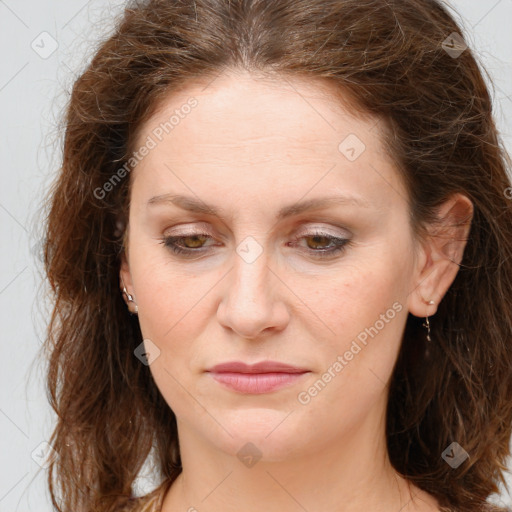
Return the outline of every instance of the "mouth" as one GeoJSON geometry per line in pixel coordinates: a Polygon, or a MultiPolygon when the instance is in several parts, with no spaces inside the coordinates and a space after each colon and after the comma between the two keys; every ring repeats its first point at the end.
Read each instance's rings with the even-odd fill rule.
{"type": "Polygon", "coordinates": [[[244,363],[239,361],[233,361],[216,365],[207,370],[214,380],[227,388],[240,393],[251,394],[258,394],[267,393],[293,385],[310,372],[309,370],[280,362],[266,361],[250,365],[244,363]]]}

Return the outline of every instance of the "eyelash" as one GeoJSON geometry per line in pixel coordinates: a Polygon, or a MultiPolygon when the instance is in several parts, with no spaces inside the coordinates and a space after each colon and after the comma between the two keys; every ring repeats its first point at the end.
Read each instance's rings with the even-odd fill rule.
{"type": "MultiPolygon", "coordinates": [[[[316,231],[294,239],[293,242],[297,242],[305,238],[323,237],[328,240],[328,245],[333,243],[336,244],[334,247],[326,250],[318,250],[308,249],[314,257],[320,259],[333,257],[338,254],[343,252],[351,242],[350,240],[330,235],[320,231],[316,231]]],[[[176,241],[188,238],[206,237],[211,239],[212,237],[205,233],[201,233],[191,233],[179,236],[162,237],[160,243],[161,243],[175,254],[185,257],[193,257],[193,255],[200,252],[204,248],[191,249],[183,248],[176,244],[176,241]]]]}

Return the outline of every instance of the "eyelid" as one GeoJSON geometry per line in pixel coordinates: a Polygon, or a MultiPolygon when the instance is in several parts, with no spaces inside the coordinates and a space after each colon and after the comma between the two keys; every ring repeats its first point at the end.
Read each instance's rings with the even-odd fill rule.
{"type": "Polygon", "coordinates": [[[171,234],[173,236],[181,236],[184,234],[186,235],[192,233],[197,234],[202,233],[212,235],[212,230],[208,227],[208,223],[204,222],[198,223],[190,223],[182,224],[178,226],[169,228],[163,231],[166,235],[168,231],[173,230],[171,234]]]}
{"type": "MultiPolygon", "coordinates": [[[[212,237],[217,236],[217,238],[225,239],[224,235],[214,235],[213,230],[209,227],[209,223],[205,222],[195,223],[191,222],[186,224],[164,230],[164,236],[192,236],[200,234],[207,234],[212,237]],[[171,233],[167,232],[172,229],[171,233]]],[[[328,226],[328,227],[315,223],[311,223],[306,226],[303,222],[299,222],[298,227],[292,226],[291,231],[297,231],[297,234],[305,232],[307,234],[313,231],[321,231],[330,236],[340,237],[343,234],[349,237],[353,235],[346,227],[338,226],[328,226]],[[340,234],[339,229],[343,232],[340,234]]]]}
{"type": "MultiPolygon", "coordinates": [[[[338,240],[351,240],[354,236],[348,229],[337,226],[338,232],[332,227],[327,227],[316,224],[306,226],[301,224],[297,230],[293,229],[293,233],[290,233],[286,236],[291,236],[293,241],[295,242],[305,237],[318,236],[324,236],[331,237],[338,240]]],[[[169,232],[166,229],[163,234],[163,238],[174,238],[172,239],[194,237],[205,235],[210,239],[203,247],[205,249],[218,245],[214,242],[219,240],[224,243],[226,240],[224,235],[215,235],[212,230],[207,228],[207,223],[202,223],[199,225],[191,223],[190,228],[186,225],[180,226],[174,231],[169,232]]],[[[202,249],[197,247],[196,252],[202,249]]]]}
{"type": "Polygon", "coordinates": [[[335,228],[318,225],[310,225],[307,227],[302,226],[302,227],[298,229],[295,236],[299,236],[310,235],[313,233],[321,233],[325,235],[340,238],[344,237],[348,238],[352,236],[352,233],[348,229],[340,227],[335,228]],[[339,230],[342,230],[341,234],[339,230]]]}

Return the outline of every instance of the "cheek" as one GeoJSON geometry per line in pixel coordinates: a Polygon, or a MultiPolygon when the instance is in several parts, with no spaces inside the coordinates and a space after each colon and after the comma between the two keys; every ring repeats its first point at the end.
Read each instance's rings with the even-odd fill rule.
{"type": "Polygon", "coordinates": [[[132,236],[134,242],[130,248],[130,271],[133,283],[138,309],[138,317],[143,337],[151,339],[158,343],[163,339],[163,333],[170,330],[186,312],[188,291],[194,286],[190,282],[185,286],[184,279],[171,268],[163,256],[164,251],[161,245],[154,242],[136,242],[137,236],[132,236]]]}
{"type": "Polygon", "coordinates": [[[210,340],[205,334],[215,318],[218,302],[212,298],[216,296],[216,285],[221,285],[226,270],[222,268],[204,273],[195,265],[176,264],[161,246],[156,247],[147,245],[146,247],[139,246],[131,255],[130,262],[132,277],[139,309],[138,318],[143,338],[151,340],[159,349],[159,358],[151,364],[151,370],[158,384],[162,383],[162,392],[167,397],[168,393],[177,388],[174,378],[187,387],[203,364],[205,351],[214,351],[210,340]]]}
{"type": "Polygon", "coordinates": [[[218,279],[206,279],[199,275],[195,276],[172,267],[166,258],[158,254],[159,248],[134,253],[131,262],[134,287],[137,291],[136,299],[139,306],[138,318],[143,338],[155,344],[159,351],[158,356],[150,365],[150,370],[156,384],[168,404],[179,417],[203,418],[205,412],[190,396],[186,390],[194,389],[194,373],[201,356],[201,347],[195,342],[206,328],[204,324],[212,314],[208,293],[218,279]]]}
{"type": "Polygon", "coordinates": [[[363,265],[346,267],[341,270],[337,276],[329,279],[324,283],[320,280],[320,284],[313,294],[309,292],[310,302],[314,311],[331,330],[334,340],[350,340],[366,328],[372,325],[397,301],[402,303],[404,299],[402,276],[396,275],[384,261],[380,260],[363,265]]]}
{"type": "Polygon", "coordinates": [[[208,303],[207,295],[212,286],[211,280],[176,272],[166,266],[154,265],[152,269],[148,265],[139,276],[139,284],[135,284],[137,291],[137,301],[139,305],[139,320],[142,332],[145,337],[153,338],[167,347],[173,346],[177,349],[180,345],[171,343],[177,339],[188,339],[193,336],[199,327],[198,320],[207,318],[205,309],[208,303]]]}
{"type": "Polygon", "coordinates": [[[329,336],[322,337],[323,367],[319,369],[321,373],[330,371],[340,377],[332,380],[334,385],[328,385],[334,393],[342,392],[348,401],[357,396],[361,397],[361,389],[370,394],[380,393],[392,372],[399,351],[401,339],[407,315],[407,311],[405,306],[407,269],[403,266],[391,264],[391,255],[354,266],[346,267],[337,279],[332,279],[318,290],[311,294],[313,309],[328,328],[329,336]]]}

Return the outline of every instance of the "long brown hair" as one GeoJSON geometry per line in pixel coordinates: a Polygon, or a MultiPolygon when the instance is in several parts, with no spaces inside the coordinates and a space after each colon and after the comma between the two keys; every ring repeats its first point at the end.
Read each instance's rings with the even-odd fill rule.
{"type": "Polygon", "coordinates": [[[425,354],[423,319],[408,315],[401,351],[391,380],[386,428],[390,458],[397,472],[437,498],[442,507],[476,511],[502,482],[512,429],[512,188],[506,170],[511,164],[495,126],[490,95],[475,56],[453,33],[462,34],[461,28],[441,2],[432,0],[153,0],[129,4],[113,35],[101,44],[90,65],[75,82],[67,111],[62,167],[48,195],[45,266],[55,303],[44,348],[49,360],[47,383],[50,401],[58,417],[50,442],[59,456],[49,467],[48,481],[53,503],[60,512],[113,511],[132,495],[134,480],[151,452],[155,454],[155,477],[172,482],[181,471],[175,416],[157,389],[150,372],[132,353],[142,340],[137,318],[129,315],[119,290],[119,268],[124,238],[117,219],[126,219],[129,195],[129,171],[135,133],[167,94],[197,80],[212,80],[224,70],[238,68],[278,78],[295,77],[324,80],[343,95],[351,94],[360,116],[374,115],[384,123],[386,146],[409,192],[411,221],[419,237],[434,219],[436,209],[451,193],[462,192],[474,203],[474,216],[463,260],[456,278],[431,321],[432,341],[428,358],[425,354]],[[441,455],[455,441],[469,454],[469,459],[454,470],[441,455]]]}

